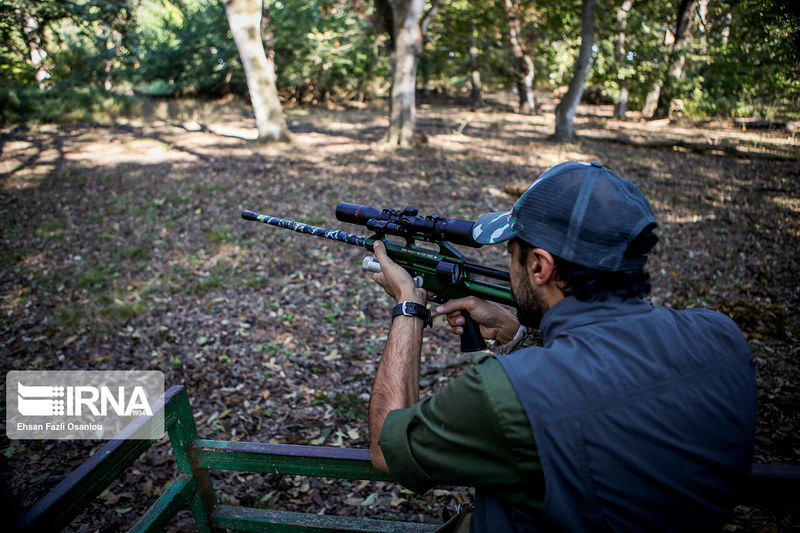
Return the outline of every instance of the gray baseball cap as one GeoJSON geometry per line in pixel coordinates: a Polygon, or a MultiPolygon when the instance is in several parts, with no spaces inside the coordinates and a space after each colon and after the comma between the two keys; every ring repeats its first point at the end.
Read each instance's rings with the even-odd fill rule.
{"type": "Polygon", "coordinates": [[[640,269],[647,261],[647,255],[628,256],[625,252],[632,240],[644,230],[658,226],[648,201],[638,188],[598,162],[565,162],[548,169],[524,192],[510,211],[487,213],[478,218],[473,227],[473,239],[480,244],[495,244],[517,237],[533,246],[545,249],[554,255],[576,264],[604,271],[622,271],[640,269]]]}

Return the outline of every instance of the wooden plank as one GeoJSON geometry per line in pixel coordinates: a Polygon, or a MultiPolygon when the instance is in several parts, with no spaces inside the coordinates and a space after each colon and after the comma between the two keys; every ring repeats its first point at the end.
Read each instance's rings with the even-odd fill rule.
{"type": "MultiPolygon", "coordinates": [[[[125,469],[129,466],[157,439],[161,437],[160,428],[154,428],[149,425],[150,417],[142,416],[127,425],[116,439],[110,440],[51,491],[36,503],[19,519],[18,528],[22,530],[37,531],[54,531],[62,529],[77,515],[125,469]],[[140,435],[143,431],[149,434],[149,439],[130,440],[133,435],[140,435]]],[[[170,401],[182,391],[184,387],[174,386],[165,393],[161,402],[153,407],[153,413],[164,411],[164,426],[168,427],[176,422],[176,415],[166,408],[170,401]]]]}
{"type": "Polygon", "coordinates": [[[374,468],[370,462],[368,450],[325,447],[316,446],[282,445],[251,442],[236,442],[198,439],[195,444],[195,452],[203,468],[252,472],[299,475],[318,477],[391,481],[391,476],[374,468]]]}
{"type": "Polygon", "coordinates": [[[181,474],[168,486],[157,500],[139,519],[130,530],[130,532],[138,533],[162,531],[178,511],[182,509],[193,496],[196,490],[196,484],[191,476],[181,474]]]}
{"type": "Polygon", "coordinates": [[[213,515],[214,520],[217,527],[240,531],[250,531],[255,532],[266,531],[282,533],[295,533],[299,532],[316,533],[322,532],[407,533],[413,532],[417,533],[434,531],[439,525],[379,520],[373,519],[302,513],[220,505],[216,509],[213,515]]]}
{"type": "Polygon", "coordinates": [[[198,438],[197,428],[193,417],[187,393],[183,392],[175,397],[170,406],[177,415],[177,423],[170,427],[168,431],[179,472],[192,477],[196,487],[191,503],[191,509],[197,530],[201,533],[208,533],[212,532],[211,519],[211,514],[216,504],[216,500],[209,474],[207,469],[202,468],[196,454],[194,445],[198,438]]]}
{"type": "Polygon", "coordinates": [[[800,466],[796,465],[772,464],[752,464],[745,492],[745,496],[751,501],[770,502],[781,501],[796,502],[800,493],[800,466]]]}

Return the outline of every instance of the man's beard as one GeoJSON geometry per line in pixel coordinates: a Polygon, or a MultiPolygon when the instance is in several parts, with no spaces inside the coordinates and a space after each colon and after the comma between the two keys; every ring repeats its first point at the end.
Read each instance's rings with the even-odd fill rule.
{"type": "Polygon", "coordinates": [[[538,289],[532,286],[527,277],[521,275],[518,291],[511,291],[514,298],[517,304],[517,319],[520,324],[529,328],[538,329],[543,316],[549,307],[538,289]]]}

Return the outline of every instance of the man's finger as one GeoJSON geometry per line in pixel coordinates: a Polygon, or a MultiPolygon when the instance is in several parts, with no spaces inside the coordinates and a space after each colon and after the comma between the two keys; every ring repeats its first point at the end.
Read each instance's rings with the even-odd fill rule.
{"type": "Polygon", "coordinates": [[[373,245],[373,250],[376,256],[379,261],[379,263],[383,263],[387,257],[385,247],[381,241],[375,241],[373,245]]]}
{"type": "Polygon", "coordinates": [[[441,305],[436,308],[436,312],[439,314],[450,314],[456,312],[460,312],[461,310],[472,311],[475,306],[475,297],[469,297],[450,300],[441,305]]]}

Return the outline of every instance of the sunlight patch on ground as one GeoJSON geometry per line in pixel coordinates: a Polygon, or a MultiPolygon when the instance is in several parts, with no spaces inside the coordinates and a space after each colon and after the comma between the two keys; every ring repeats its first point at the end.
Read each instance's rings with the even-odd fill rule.
{"type": "Polygon", "coordinates": [[[717,218],[715,214],[710,214],[702,215],[698,214],[684,215],[680,215],[673,213],[662,213],[656,217],[660,223],[666,223],[689,224],[696,223],[704,221],[713,220],[717,218]]]}
{"type": "Polygon", "coordinates": [[[7,179],[3,185],[3,190],[9,192],[14,191],[18,191],[37,187],[44,178],[47,173],[52,169],[52,165],[46,165],[37,172],[32,172],[29,168],[15,174],[7,179]]]}
{"type": "Polygon", "coordinates": [[[238,265],[241,257],[244,253],[244,248],[238,244],[228,243],[224,243],[219,246],[215,254],[206,261],[202,268],[203,270],[207,270],[216,266],[221,261],[229,261],[234,266],[238,265]]]}
{"type": "Polygon", "coordinates": [[[215,124],[216,125],[209,126],[209,130],[214,134],[239,138],[243,140],[253,141],[258,139],[258,131],[256,128],[243,126],[215,124]]]}
{"type": "Polygon", "coordinates": [[[71,161],[89,162],[100,164],[139,163],[145,161],[149,163],[158,163],[197,160],[196,156],[172,149],[169,145],[152,139],[139,139],[131,141],[124,145],[109,147],[107,142],[99,141],[80,146],[80,151],[68,154],[66,158],[71,161]]]}
{"type": "Polygon", "coordinates": [[[768,199],[777,205],[782,208],[787,209],[796,213],[800,213],[800,198],[794,198],[786,196],[773,196],[768,199]]]}
{"type": "Polygon", "coordinates": [[[474,148],[469,137],[458,133],[454,133],[452,134],[447,134],[431,135],[429,138],[429,145],[435,147],[454,152],[465,152],[474,148]]]}

